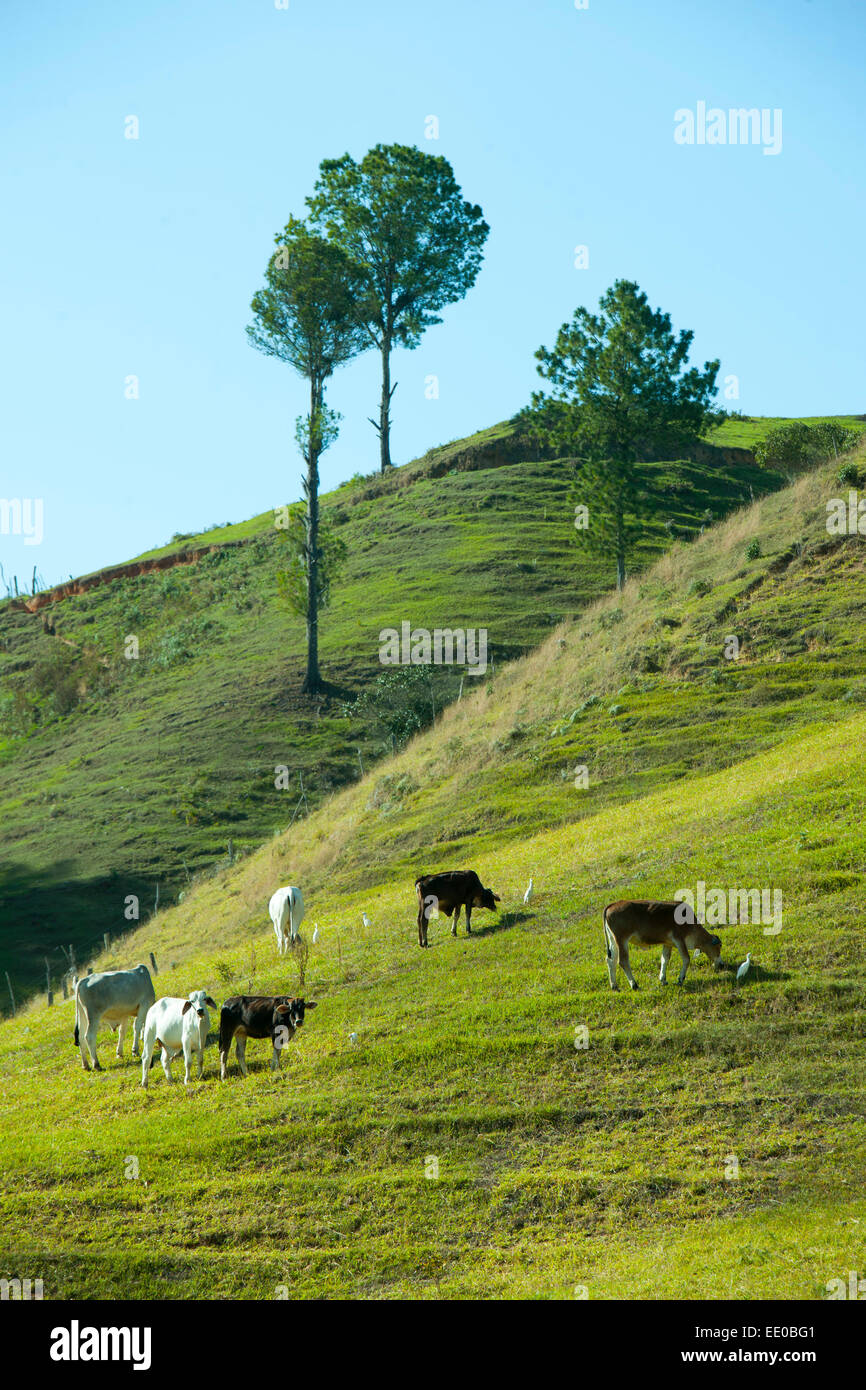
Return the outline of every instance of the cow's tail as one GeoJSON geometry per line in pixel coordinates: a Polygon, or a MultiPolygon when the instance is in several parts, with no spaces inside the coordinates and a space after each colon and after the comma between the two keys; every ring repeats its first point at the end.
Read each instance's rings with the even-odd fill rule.
{"type": "Polygon", "coordinates": [[[218,1050],[220,1054],[228,1051],[231,1041],[229,1022],[229,1014],[225,1004],[221,1009],[220,1014],[220,1018],[218,1040],[218,1050]]]}
{"type": "Polygon", "coordinates": [[[610,904],[603,911],[603,928],[607,961],[613,959],[613,949],[612,934],[608,925],[607,916],[610,904]]]}
{"type": "Polygon", "coordinates": [[[85,1007],[80,997],[80,980],[75,987],[75,1016],[74,1039],[74,1046],[79,1047],[80,1028],[85,1025],[87,1020],[87,1016],[85,1007]]]}

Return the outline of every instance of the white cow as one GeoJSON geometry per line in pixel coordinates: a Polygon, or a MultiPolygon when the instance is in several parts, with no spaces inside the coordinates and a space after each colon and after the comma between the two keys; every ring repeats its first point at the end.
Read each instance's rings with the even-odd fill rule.
{"type": "Polygon", "coordinates": [[[184,1085],[190,1084],[193,1050],[197,1053],[199,1079],[203,1073],[203,1052],[210,1025],[208,1007],[216,1009],[216,1004],[204,990],[190,992],[186,1000],[172,997],[164,997],[152,1005],[148,1011],[144,1031],[144,1044],[142,1056],[142,1087],[147,1088],[149,1072],[156,1044],[162,1047],[162,1065],[167,1081],[172,1082],[170,1066],[172,1060],[183,1053],[185,1066],[184,1085]]]}
{"type": "Polygon", "coordinates": [[[305,909],[301,889],[295,886],[287,886],[277,890],[269,901],[269,913],[274,926],[279,954],[284,955],[298,936],[300,924],[305,914],[305,909]],[[289,933],[285,932],[287,921],[289,925],[289,933]]]}
{"type": "Polygon", "coordinates": [[[129,1019],[135,1018],[133,1037],[133,1056],[137,1056],[141,1046],[141,1038],[148,1009],[155,1001],[155,992],[148,968],[141,963],[135,969],[100,972],[78,979],[75,989],[75,1019],[74,1042],[79,1049],[84,1070],[89,1070],[86,1044],[93,1070],[101,1070],[96,1050],[96,1038],[99,1025],[103,1020],[113,1026],[119,1026],[116,1056],[122,1057],[122,1046],[129,1019]]]}

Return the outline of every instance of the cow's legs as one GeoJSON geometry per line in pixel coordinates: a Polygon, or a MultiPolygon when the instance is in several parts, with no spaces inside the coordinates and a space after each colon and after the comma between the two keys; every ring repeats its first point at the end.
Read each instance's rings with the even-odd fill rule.
{"type": "Polygon", "coordinates": [[[624,972],[632,990],[638,990],[638,985],[631,971],[627,940],[619,944],[619,963],[624,972]]]}
{"type": "Polygon", "coordinates": [[[661,984],[667,984],[666,973],[667,968],[671,955],[671,945],[667,943],[662,946],[660,971],[659,980],[661,984]]]}
{"type": "Polygon", "coordinates": [[[246,1037],[236,1036],[236,1051],[239,1067],[243,1076],[248,1076],[248,1069],[245,1060],[245,1055],[246,1037]]]}
{"type": "Polygon", "coordinates": [[[275,1042],[273,1049],[271,1064],[271,1070],[274,1072],[280,1072],[280,1064],[281,1050],[277,1047],[275,1042]]]}
{"type": "Polygon", "coordinates": [[[128,1025],[128,1019],[125,1018],[120,1021],[118,1028],[118,1036],[116,1050],[116,1057],[122,1059],[122,1047],[128,1025]]]}
{"type": "Polygon", "coordinates": [[[139,1056],[141,1051],[142,1039],[149,1006],[149,1005],[143,1002],[140,1006],[136,1015],[133,1031],[133,1040],[132,1053],[133,1057],[139,1056]]]}
{"type": "Polygon", "coordinates": [[[85,1048],[85,1037],[87,1029],[88,1015],[81,1002],[76,997],[76,1015],[75,1040],[78,1045],[83,1068],[86,1072],[90,1070],[90,1066],[85,1048]]]}
{"type": "Polygon", "coordinates": [[[466,918],[466,923],[467,935],[471,934],[471,917],[472,907],[471,903],[467,903],[465,908],[466,918]]]}
{"type": "Polygon", "coordinates": [[[452,936],[457,936],[457,927],[461,909],[460,904],[457,904],[453,912],[453,917],[451,931],[452,936]]]}
{"type": "Polygon", "coordinates": [[[680,955],[682,963],[682,967],[677,981],[679,985],[683,985],[690,962],[689,954],[684,942],[681,940],[676,940],[675,944],[680,955]]]}
{"type": "Polygon", "coordinates": [[[234,1031],[225,1021],[227,1014],[221,1015],[219,1036],[220,1080],[226,1079],[227,1063],[234,1031]]]}
{"type": "Polygon", "coordinates": [[[173,1080],[171,1072],[171,1063],[173,1056],[170,1048],[163,1044],[161,1051],[161,1061],[164,1074],[170,1084],[173,1080]]]}
{"type": "Polygon", "coordinates": [[[96,1049],[97,1029],[97,1025],[95,1020],[90,1020],[85,1035],[85,1040],[92,1062],[92,1070],[102,1070],[101,1065],[98,1060],[96,1049]]]}
{"type": "Polygon", "coordinates": [[[417,921],[419,941],[419,946],[423,948],[427,945],[427,919],[425,913],[425,906],[422,898],[419,897],[419,905],[417,921]]]}
{"type": "Polygon", "coordinates": [[[191,1080],[191,1074],[192,1052],[193,1046],[191,1038],[188,1037],[184,1039],[183,1047],[184,1067],[184,1085],[189,1085],[191,1080]]]}
{"type": "Polygon", "coordinates": [[[141,1086],[146,1089],[148,1085],[149,1075],[149,1071],[155,1060],[154,1054],[156,1043],[156,1037],[150,1037],[146,1032],[144,1040],[144,1044],[142,1054],[142,1073],[141,1086]]]}

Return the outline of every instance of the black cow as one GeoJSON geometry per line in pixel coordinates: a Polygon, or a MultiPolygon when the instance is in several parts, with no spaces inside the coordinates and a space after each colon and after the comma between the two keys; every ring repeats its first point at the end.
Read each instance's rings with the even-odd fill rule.
{"type": "Polygon", "coordinates": [[[249,1075],[245,1060],[246,1038],[270,1038],[273,1046],[271,1070],[279,1071],[281,1050],[303,1024],[305,1011],[317,1007],[315,1002],[289,996],[234,996],[225,1001],[221,1009],[219,1031],[220,1077],[225,1080],[228,1055],[232,1039],[236,1037],[236,1053],[242,1075],[249,1075]]]}
{"type": "Polygon", "coordinates": [[[476,872],[461,870],[423,876],[416,880],[415,885],[418,901],[418,918],[419,946],[427,947],[427,925],[429,917],[437,910],[448,916],[453,915],[451,934],[456,937],[460,908],[465,906],[467,934],[471,934],[471,915],[473,906],[495,911],[500,898],[489,889],[484,888],[476,872]]]}

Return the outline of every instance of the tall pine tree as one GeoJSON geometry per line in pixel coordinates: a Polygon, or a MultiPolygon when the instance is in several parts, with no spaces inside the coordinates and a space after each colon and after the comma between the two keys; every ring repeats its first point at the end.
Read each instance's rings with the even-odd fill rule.
{"type": "Polygon", "coordinates": [[[579,544],[615,562],[618,590],[624,585],[630,548],[641,527],[642,488],[636,464],[655,457],[675,457],[697,440],[711,419],[719,361],[706,362],[702,370],[686,366],[694,334],[690,330],[674,334],[669,315],[652,308],[637,283],[619,280],[600,298],[598,314],[578,307],[571,321],[562,325],[552,350],[542,347],[536,352],[539,374],[552,385],[552,393],[535,393],[524,417],[535,437],[575,460],[575,500],[588,508],[588,523],[575,531],[579,544]]]}

